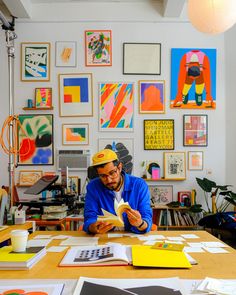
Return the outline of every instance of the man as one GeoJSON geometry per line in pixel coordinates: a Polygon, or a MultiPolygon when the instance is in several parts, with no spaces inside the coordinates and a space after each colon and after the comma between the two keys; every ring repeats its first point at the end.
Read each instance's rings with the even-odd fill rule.
{"type": "Polygon", "coordinates": [[[126,174],[122,170],[122,165],[119,161],[116,153],[109,149],[104,149],[93,156],[92,161],[93,165],[96,169],[99,177],[92,180],[87,186],[87,193],[85,198],[84,219],[85,219],[84,226],[84,231],[95,234],[103,234],[113,229],[115,227],[110,223],[97,221],[97,215],[103,215],[101,208],[115,215],[114,204],[115,198],[119,204],[121,198],[126,202],[128,202],[132,210],[127,209],[123,215],[125,230],[134,232],[135,233],[145,233],[151,230],[152,222],[152,210],[150,204],[150,194],[147,185],[143,179],[126,174]]]}

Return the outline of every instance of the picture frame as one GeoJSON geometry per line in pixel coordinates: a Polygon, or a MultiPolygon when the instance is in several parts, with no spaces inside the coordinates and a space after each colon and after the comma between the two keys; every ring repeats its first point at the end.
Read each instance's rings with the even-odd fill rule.
{"type": "Polygon", "coordinates": [[[56,41],[55,48],[55,66],[58,67],[76,67],[77,55],[77,42],[75,41],[56,41]]]}
{"type": "Polygon", "coordinates": [[[48,109],[52,108],[52,88],[47,88],[41,87],[43,88],[35,88],[35,108],[48,108],[48,109]]]}
{"type": "Polygon", "coordinates": [[[35,82],[50,81],[50,46],[51,46],[49,42],[22,42],[21,45],[21,81],[33,81],[35,82]]]}
{"type": "Polygon", "coordinates": [[[25,187],[29,186],[29,187],[31,186],[40,179],[43,175],[43,171],[41,170],[20,170],[19,173],[19,177],[18,186],[25,186],[25,187]]]}
{"type": "Polygon", "coordinates": [[[152,80],[154,81],[146,80],[140,80],[139,83],[139,113],[142,114],[150,114],[161,113],[165,113],[165,81],[163,80],[152,80]]]}
{"type": "Polygon", "coordinates": [[[60,117],[89,117],[93,116],[93,107],[92,74],[90,73],[75,73],[73,74],[59,74],[59,99],[60,117]]]}
{"type": "Polygon", "coordinates": [[[126,75],[161,75],[161,43],[123,43],[123,74],[126,75]]]}
{"type": "Polygon", "coordinates": [[[217,50],[213,48],[171,48],[171,78],[170,101],[170,108],[181,109],[200,109],[211,110],[216,109],[216,75],[217,69],[216,65],[217,61],[217,50]]]}
{"type": "Polygon", "coordinates": [[[204,147],[208,146],[208,116],[206,115],[192,115],[188,114],[190,115],[183,115],[183,145],[186,146],[199,146],[204,147]]]}
{"type": "Polygon", "coordinates": [[[99,131],[133,131],[133,126],[134,106],[133,108],[134,100],[134,83],[126,82],[104,82],[99,84],[99,131]]]}
{"type": "Polygon", "coordinates": [[[54,149],[53,116],[52,114],[20,114],[18,117],[20,123],[22,127],[18,127],[18,146],[19,150],[18,163],[19,166],[30,165],[54,165],[54,149]]]}
{"type": "Polygon", "coordinates": [[[191,205],[191,191],[182,191],[178,192],[178,202],[179,202],[181,207],[185,207],[183,206],[190,207],[191,205]]]}
{"type": "Polygon", "coordinates": [[[81,188],[80,187],[80,178],[77,176],[69,176],[68,179],[69,183],[68,185],[70,192],[70,193],[74,194],[73,193],[77,195],[80,195],[81,188]]]}
{"type": "Polygon", "coordinates": [[[164,152],[164,177],[165,179],[184,180],[186,179],[186,167],[185,152],[164,152]]]}
{"type": "Polygon", "coordinates": [[[173,185],[148,185],[150,193],[152,206],[157,207],[155,206],[165,205],[173,201],[173,185]]]}
{"type": "Polygon", "coordinates": [[[157,119],[153,120],[144,120],[144,150],[174,150],[175,143],[174,142],[174,120],[172,119],[157,119]]]}
{"type": "Polygon", "coordinates": [[[89,124],[85,123],[83,124],[63,124],[62,127],[62,144],[65,145],[88,145],[89,143],[89,124]]]}
{"type": "Polygon", "coordinates": [[[203,170],[203,151],[189,151],[188,154],[188,170],[203,170]]]}
{"type": "Polygon", "coordinates": [[[94,66],[112,66],[112,31],[110,30],[86,30],[85,33],[85,64],[87,67],[94,66]]]}

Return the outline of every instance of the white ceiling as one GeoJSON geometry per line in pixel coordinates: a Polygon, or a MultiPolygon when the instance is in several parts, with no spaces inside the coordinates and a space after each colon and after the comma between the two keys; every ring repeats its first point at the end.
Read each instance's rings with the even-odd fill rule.
{"type": "Polygon", "coordinates": [[[149,2],[153,4],[153,9],[156,9],[156,7],[160,7],[159,13],[164,17],[179,17],[183,9],[186,0],[0,0],[0,10],[7,16],[11,15],[15,16],[19,19],[20,18],[30,19],[36,9],[37,9],[38,5],[53,5],[56,14],[57,6],[64,4],[71,5],[88,3],[97,3],[95,4],[104,3],[108,3],[106,4],[113,3],[117,3],[132,4],[134,5],[140,3],[145,3],[149,2]]]}

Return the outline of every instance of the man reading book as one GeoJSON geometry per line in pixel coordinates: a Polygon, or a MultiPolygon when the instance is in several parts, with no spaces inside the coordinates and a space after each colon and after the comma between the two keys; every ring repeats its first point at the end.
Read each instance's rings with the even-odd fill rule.
{"type": "Polygon", "coordinates": [[[124,202],[128,202],[132,209],[126,209],[122,215],[124,223],[124,230],[140,234],[141,233],[145,233],[150,231],[152,224],[152,211],[150,203],[150,195],[148,187],[144,180],[140,178],[127,174],[122,169],[122,164],[119,160],[117,154],[113,151],[109,149],[104,149],[94,155],[92,159],[92,164],[96,169],[99,177],[92,180],[90,182],[87,186],[87,193],[85,198],[84,219],[84,231],[89,233],[100,234],[106,233],[114,228],[114,224],[110,222],[98,221],[98,216],[103,214],[102,209],[116,215],[114,205],[115,198],[118,203],[123,199],[124,202]]]}

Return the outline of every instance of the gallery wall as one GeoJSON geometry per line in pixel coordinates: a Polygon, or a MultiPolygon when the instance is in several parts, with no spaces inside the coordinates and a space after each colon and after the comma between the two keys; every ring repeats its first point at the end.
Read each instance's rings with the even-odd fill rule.
{"type": "MultiPolygon", "coordinates": [[[[32,114],[45,113],[44,111],[36,112],[27,112],[21,109],[27,105],[27,99],[34,98],[34,89],[40,87],[53,87],[53,110],[45,112],[54,116],[54,148],[62,148],[62,124],[79,123],[89,123],[89,145],[75,147],[79,149],[90,149],[92,154],[98,150],[98,138],[133,139],[134,147],[133,159],[134,163],[133,175],[141,176],[143,169],[141,165],[143,160],[157,161],[160,165],[163,177],[163,151],[154,151],[144,150],[143,141],[143,119],[173,119],[175,123],[175,151],[186,152],[186,165],[187,163],[187,151],[204,151],[204,166],[202,171],[190,171],[186,168],[186,181],[169,181],[161,184],[169,184],[174,186],[174,200],[176,200],[178,191],[190,190],[196,188],[198,192],[197,196],[198,200],[203,203],[203,197],[196,183],[195,177],[207,177],[219,183],[225,184],[226,178],[226,169],[225,165],[226,155],[226,139],[225,135],[226,125],[226,92],[225,69],[225,41],[223,35],[215,36],[210,36],[197,32],[189,23],[172,21],[165,22],[137,21],[118,20],[114,21],[75,21],[56,21],[54,18],[53,22],[20,22],[15,26],[18,37],[16,41],[15,78],[15,114],[32,114]],[[171,48],[213,48],[217,50],[216,94],[216,110],[196,110],[170,109],[171,48]],[[120,82],[135,82],[134,103],[134,132],[99,132],[98,115],[98,82],[120,82]],[[58,74],[64,73],[93,73],[93,90],[94,104],[93,117],[59,117],[58,74]],[[161,43],[161,75],[122,75],[123,56],[122,49],[124,42],[149,43],[161,43]],[[51,78],[49,82],[20,82],[20,42],[51,42],[51,78]],[[85,67],[84,31],[90,29],[104,30],[108,29],[112,31],[112,49],[113,63],[111,67],[85,67]],[[165,80],[165,114],[139,114],[138,107],[138,80],[165,80]],[[208,118],[208,147],[183,147],[183,114],[206,114],[208,118]],[[77,66],[70,68],[55,67],[55,41],[77,41],[77,66]]],[[[0,116],[1,124],[8,114],[7,105],[7,65],[3,32],[0,36],[1,40],[0,51],[1,64],[4,71],[0,72],[1,102],[5,106],[0,116]]],[[[0,165],[3,167],[0,184],[8,183],[7,162],[8,158],[1,153],[0,165]]],[[[41,169],[45,171],[52,171],[56,170],[55,166],[41,166],[34,167],[30,166],[18,167],[17,172],[24,169],[41,169]]],[[[70,172],[70,175],[77,175],[82,178],[82,184],[85,180],[86,172],[70,172]]],[[[69,146],[63,148],[75,148],[69,146]]]]}

